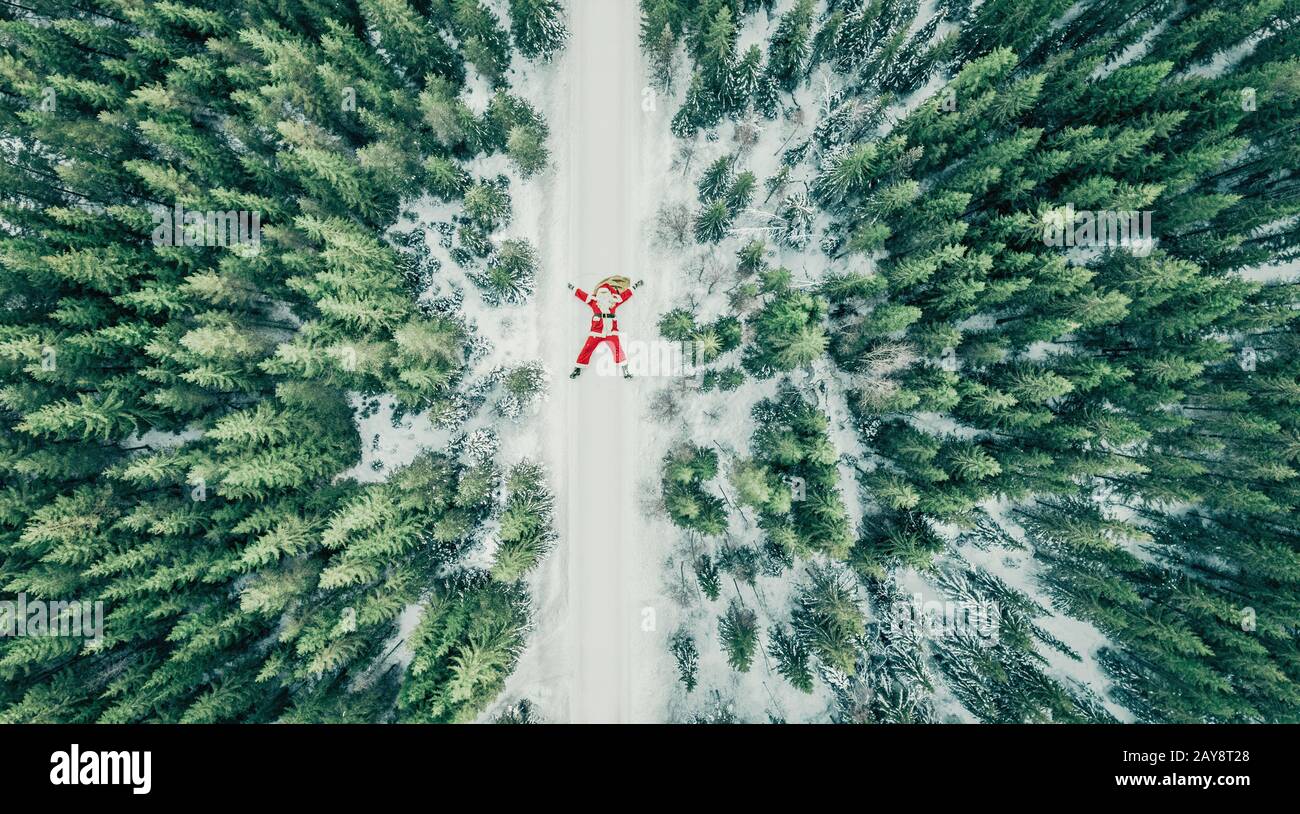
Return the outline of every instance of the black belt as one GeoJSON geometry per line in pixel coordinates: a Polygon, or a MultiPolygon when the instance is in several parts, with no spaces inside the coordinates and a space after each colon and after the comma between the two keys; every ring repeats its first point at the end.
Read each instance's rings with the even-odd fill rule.
{"type": "Polygon", "coordinates": [[[603,318],[613,318],[616,316],[612,313],[608,313],[610,314],[597,314],[598,317],[603,318]]]}

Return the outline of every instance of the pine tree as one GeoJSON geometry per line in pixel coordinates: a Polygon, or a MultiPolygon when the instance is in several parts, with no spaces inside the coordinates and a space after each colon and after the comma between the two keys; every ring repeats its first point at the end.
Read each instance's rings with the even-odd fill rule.
{"type": "Polygon", "coordinates": [[[511,31],[516,48],[525,58],[548,60],[563,47],[570,35],[564,21],[563,7],[555,0],[510,0],[511,31]]]}
{"type": "Polygon", "coordinates": [[[756,376],[765,377],[776,371],[788,371],[811,362],[824,352],[829,342],[823,322],[826,311],[826,304],[818,298],[802,291],[788,291],[777,296],[751,320],[756,342],[748,348],[744,362],[745,369],[756,376]]]}
{"type": "Polygon", "coordinates": [[[813,675],[808,665],[809,653],[803,643],[784,626],[778,625],[769,630],[769,653],[777,662],[777,672],[793,686],[802,692],[809,693],[813,688],[813,675]]]}
{"type": "Polygon", "coordinates": [[[494,305],[517,305],[527,302],[534,292],[536,284],[536,252],[530,244],[521,239],[512,239],[503,242],[488,262],[485,270],[470,276],[483,291],[484,301],[494,305]]]}
{"type": "Polygon", "coordinates": [[[803,67],[808,52],[813,16],[813,0],[797,0],[796,4],[782,16],[769,44],[767,70],[776,85],[786,92],[792,92],[803,74],[803,67]]]}
{"type": "Polygon", "coordinates": [[[791,623],[796,636],[805,644],[809,651],[827,665],[848,674],[856,672],[857,650],[864,623],[856,587],[849,577],[833,567],[810,566],[807,571],[808,581],[801,586],[792,613],[791,623]]]}
{"type": "Polygon", "coordinates": [[[721,585],[720,572],[716,564],[707,553],[701,555],[695,560],[694,569],[700,589],[710,601],[716,600],[719,596],[721,585]]]}
{"type": "Polygon", "coordinates": [[[670,640],[669,649],[677,663],[679,679],[689,694],[697,685],[698,666],[699,654],[693,638],[683,630],[678,630],[670,640]]]}
{"type": "MultiPolygon", "coordinates": [[[[24,479],[23,493],[6,492],[2,569],[13,586],[37,596],[101,597],[108,607],[102,648],[11,642],[0,648],[3,720],[106,722],[343,721],[390,719],[400,698],[411,716],[439,720],[472,718],[496,693],[526,622],[525,597],[515,585],[480,581],[473,591],[441,591],[447,618],[484,620],[444,662],[422,652],[420,677],[380,665],[399,618],[475,540],[492,511],[493,465],[430,454],[364,487],[345,475],[361,458],[350,393],[391,394],[399,409],[432,410],[451,401],[465,363],[463,325],[446,315],[427,314],[414,302],[437,268],[419,238],[392,229],[403,203],[429,192],[451,202],[470,196],[462,222],[478,246],[509,216],[504,188],[470,184],[461,161],[507,149],[519,164],[537,163],[545,122],[501,93],[480,122],[459,99],[466,60],[498,79],[510,51],[490,12],[472,1],[418,9],[403,0],[368,0],[342,16],[314,5],[223,10],[144,3],[124,17],[42,6],[6,22],[4,96],[40,102],[49,76],[56,103],[20,116],[0,112],[13,146],[4,165],[1,295],[17,305],[0,338],[7,420],[0,432],[5,480],[24,479]],[[196,218],[256,213],[261,232],[228,233],[214,246],[192,244],[206,229],[159,223],[179,205],[196,218]],[[491,618],[466,604],[481,600],[500,611],[491,618]]],[[[530,489],[529,517],[512,501],[504,510],[520,576],[546,547],[545,486],[530,489]]]]}
{"type": "Polygon", "coordinates": [[[756,613],[733,599],[729,605],[727,611],[719,618],[718,627],[719,636],[730,666],[738,672],[746,672],[751,668],[759,637],[756,613]]]}

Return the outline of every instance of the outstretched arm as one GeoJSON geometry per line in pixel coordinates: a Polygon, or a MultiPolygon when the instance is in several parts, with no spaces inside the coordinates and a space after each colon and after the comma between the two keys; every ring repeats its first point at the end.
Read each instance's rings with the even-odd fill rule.
{"type": "Polygon", "coordinates": [[[625,302],[633,296],[633,289],[642,285],[644,281],[643,280],[639,280],[629,288],[624,290],[621,294],[621,301],[625,302]]]}

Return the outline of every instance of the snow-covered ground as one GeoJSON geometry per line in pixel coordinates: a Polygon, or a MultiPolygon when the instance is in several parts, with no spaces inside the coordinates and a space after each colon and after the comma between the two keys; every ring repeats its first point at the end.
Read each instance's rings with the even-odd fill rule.
{"type": "MultiPolygon", "coordinates": [[[[535,227],[542,261],[537,300],[540,354],[555,375],[551,397],[541,412],[543,459],[552,465],[561,542],[532,581],[536,627],[497,707],[527,697],[546,722],[658,722],[683,719],[713,688],[754,701],[756,715],[766,709],[803,721],[825,709],[825,697],[797,695],[792,704],[779,703],[773,693],[792,694],[757,671],[742,677],[729,669],[713,631],[715,614],[679,599],[671,576],[681,571],[681,532],[668,521],[659,504],[659,472],[664,453],[675,444],[716,428],[718,439],[744,451],[751,429],[747,414],[758,391],[682,399],[686,412],[674,419],[664,414],[662,396],[683,387],[683,379],[650,371],[630,381],[621,379],[609,365],[594,364],[577,382],[565,378],[586,332],[585,310],[564,285],[567,281],[587,289],[609,273],[646,281],[618,315],[625,343],[657,341],[657,317],[687,296],[702,292],[696,250],[666,251],[655,235],[655,216],[664,201],[694,202],[691,174],[704,164],[700,157],[681,167],[678,142],[668,130],[677,102],[651,91],[638,44],[639,8],[633,0],[573,0],[568,5],[572,39],[559,61],[517,81],[514,89],[545,113],[553,133],[554,165],[539,185],[525,185],[518,228],[535,227]],[[701,685],[684,706],[667,640],[683,624],[700,627],[701,685]]],[[[703,321],[727,310],[721,290],[698,299],[703,321]]],[[[784,594],[765,599],[784,608],[784,594]]]]}
{"type": "MultiPolygon", "coordinates": [[[[810,133],[839,79],[823,70],[794,96],[803,115],[792,121],[759,122],[749,134],[725,122],[714,136],[683,142],[669,133],[686,75],[679,71],[676,95],[652,92],[638,45],[639,8],[635,0],[568,0],[571,41],[556,63],[540,66],[517,63],[512,87],[546,116],[552,131],[553,162],[549,172],[513,188],[517,216],[510,231],[535,241],[542,259],[536,300],[525,309],[520,357],[541,357],[552,372],[552,394],[537,418],[502,438],[503,465],[525,454],[548,462],[557,494],[560,545],[530,581],[535,603],[535,631],[496,708],[526,697],[546,722],[681,721],[708,707],[715,689],[740,720],[827,721],[831,706],[824,686],[805,696],[773,673],[763,655],[747,674],[731,671],[717,638],[716,619],[721,606],[703,600],[695,584],[690,547],[659,504],[659,473],[664,453],[685,440],[717,446],[723,462],[748,452],[751,405],[772,393],[774,383],[749,380],[736,392],[702,394],[681,379],[646,376],[625,382],[608,366],[593,365],[576,383],[565,378],[586,332],[586,310],[565,287],[566,282],[588,289],[610,273],[647,281],[619,315],[625,342],[657,339],[656,319],[670,308],[690,304],[702,324],[732,311],[727,292],[737,244],[669,246],[656,231],[656,217],[665,205],[697,206],[693,180],[717,156],[733,154],[762,181],[776,173],[782,149],[810,133]],[[679,683],[667,640],[680,627],[692,634],[699,649],[699,687],[688,695],[679,683]]],[[[1106,638],[1087,623],[1053,613],[1039,623],[1081,655],[1079,663],[1046,648],[1049,675],[1104,695],[1109,684],[1095,658],[1106,638]]],[[[802,385],[831,419],[832,442],[849,461],[867,460],[847,415],[845,382],[823,362],[802,385]]],[[[959,554],[1050,608],[1029,552],[982,551],[967,547],[959,554]]],[[[798,570],[778,578],[762,578],[740,598],[760,610],[764,628],[785,614],[798,570]]],[[[797,285],[809,285],[849,261],[829,261],[814,245],[804,252],[774,246],[773,263],[791,268],[797,285]]],[[[847,460],[841,471],[841,491],[855,527],[867,509],[847,460]]],[[[774,18],[761,13],[748,16],[740,32],[740,47],[767,42],[774,18]]],[[[972,720],[937,675],[934,699],[940,720],[972,720]]],[[[737,234],[760,233],[774,204],[759,194],[752,210],[737,221],[737,234]]],[[[938,77],[890,109],[883,130],[938,90],[938,77]]],[[[943,592],[916,571],[899,574],[903,588],[940,599],[943,592]]],[[[932,431],[965,434],[969,431],[946,417],[917,415],[910,419],[932,431]]],[[[733,511],[731,543],[754,543],[758,532],[733,511]]],[[[1294,272],[1294,265],[1253,275],[1270,280],[1294,272]]],[[[992,515],[1009,524],[1000,506],[989,505],[992,515]]],[[[862,272],[872,272],[871,260],[859,259],[862,272]]],[[[1106,704],[1123,721],[1125,712],[1106,704]]]]}
{"type": "Polygon", "coordinates": [[[636,406],[648,383],[624,380],[603,360],[604,347],[580,380],[566,378],[586,334],[589,312],[565,286],[566,282],[589,291],[603,277],[617,273],[647,283],[619,313],[620,329],[627,339],[637,338],[656,316],[658,278],[637,252],[639,165],[635,158],[645,124],[641,121],[642,75],[638,38],[639,10],[635,1],[575,0],[569,4],[570,44],[556,63],[520,76],[515,90],[542,109],[553,131],[553,166],[541,184],[526,191],[524,228],[535,227],[541,262],[536,303],[537,345],[525,355],[539,353],[554,374],[551,399],[542,407],[539,433],[543,459],[550,463],[557,496],[559,545],[531,582],[536,600],[535,631],[500,701],[531,700],[542,719],[552,722],[618,722],[648,720],[635,705],[632,641],[641,628],[643,601],[635,581],[642,568],[633,460],[638,450],[636,406]]]}
{"type": "MultiPolygon", "coordinates": [[[[636,569],[636,540],[633,528],[630,450],[634,449],[637,425],[628,412],[637,401],[629,391],[634,385],[608,366],[594,365],[569,388],[565,428],[567,487],[568,590],[574,621],[569,630],[574,673],[569,696],[570,721],[584,723],[610,723],[630,721],[628,643],[635,626],[635,604],[627,582],[636,569]]],[[[572,6],[572,85],[569,97],[568,149],[570,158],[569,241],[575,256],[567,278],[578,287],[591,292],[597,281],[614,273],[640,280],[639,262],[633,251],[633,194],[636,166],[628,159],[637,121],[638,11],[636,4],[580,0],[572,6]]],[[[552,332],[569,341],[557,349],[557,367],[569,367],[587,332],[589,311],[572,297],[552,317],[573,328],[552,332]]],[[[620,328],[631,338],[645,316],[641,301],[634,297],[620,312],[620,328]]]]}

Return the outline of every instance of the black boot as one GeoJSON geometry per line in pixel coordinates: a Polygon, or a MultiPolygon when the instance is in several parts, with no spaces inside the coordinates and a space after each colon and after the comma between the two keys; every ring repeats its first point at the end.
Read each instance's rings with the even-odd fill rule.
{"type": "Polygon", "coordinates": [[[624,365],[623,372],[623,378],[628,379],[634,378],[633,377],[628,368],[624,365]]]}
{"type": "Polygon", "coordinates": [[[581,374],[582,370],[580,367],[575,367],[568,377],[571,379],[576,379],[581,374]]]}

